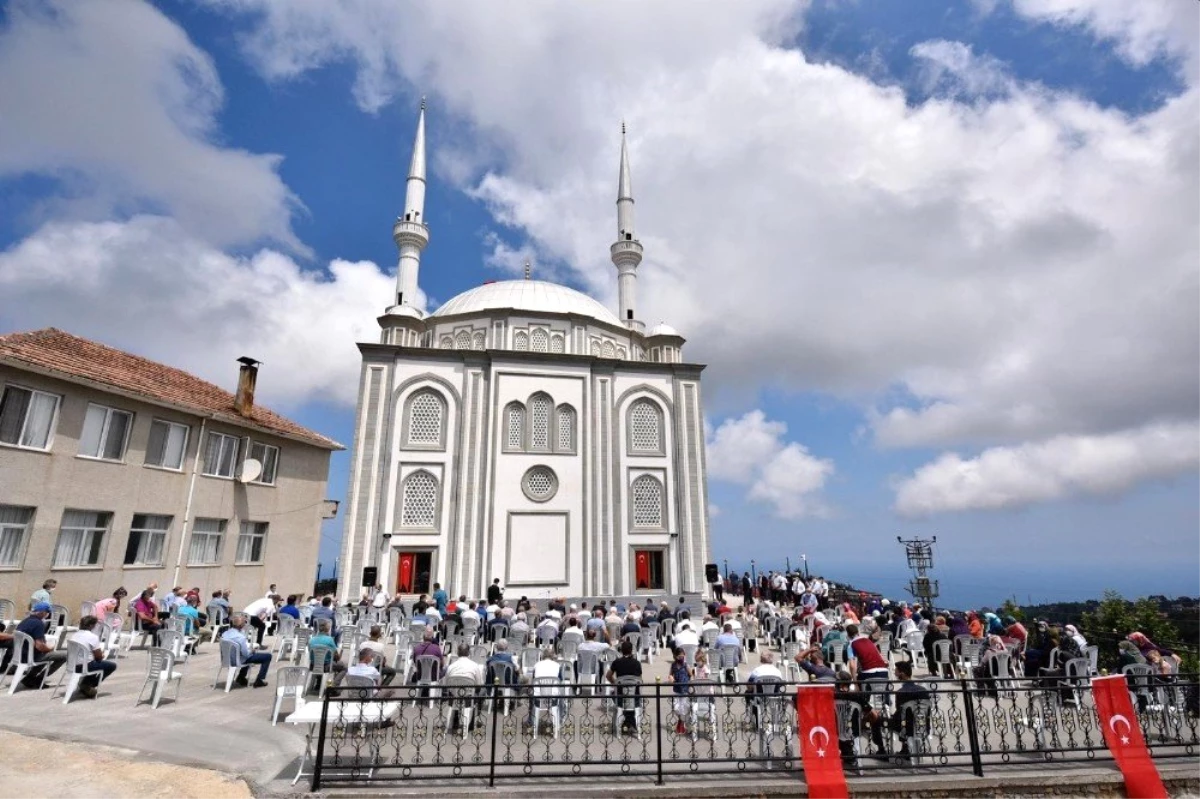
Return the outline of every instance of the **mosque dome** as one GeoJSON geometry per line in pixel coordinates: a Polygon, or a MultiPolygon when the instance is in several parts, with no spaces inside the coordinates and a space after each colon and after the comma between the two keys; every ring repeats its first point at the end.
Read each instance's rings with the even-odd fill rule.
{"type": "Polygon", "coordinates": [[[681,337],[678,331],[674,328],[664,323],[659,323],[650,330],[647,337],[664,336],[681,337]]]}
{"type": "Polygon", "coordinates": [[[483,284],[453,297],[431,315],[435,317],[441,317],[500,310],[519,312],[571,314],[588,317],[609,325],[622,326],[615,314],[595,299],[568,287],[540,280],[508,280],[483,284]]]}

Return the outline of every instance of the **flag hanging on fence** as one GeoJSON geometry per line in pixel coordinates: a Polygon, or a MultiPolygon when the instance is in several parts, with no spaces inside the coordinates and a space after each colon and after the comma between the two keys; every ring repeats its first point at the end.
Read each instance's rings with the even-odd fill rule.
{"type": "Polygon", "coordinates": [[[804,775],[810,799],[838,799],[849,795],[844,775],[838,743],[838,727],[832,685],[801,686],[797,690],[796,703],[800,744],[804,775]]]}
{"type": "Polygon", "coordinates": [[[1126,680],[1123,674],[1105,677],[1093,678],[1091,682],[1094,700],[1105,741],[1124,777],[1127,796],[1142,799],[1165,799],[1168,795],[1147,748],[1131,699],[1126,680]]]}

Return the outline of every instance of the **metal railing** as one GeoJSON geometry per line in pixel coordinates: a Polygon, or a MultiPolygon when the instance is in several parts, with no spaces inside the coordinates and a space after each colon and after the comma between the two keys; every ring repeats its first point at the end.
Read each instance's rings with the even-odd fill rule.
{"type": "MultiPolygon", "coordinates": [[[[760,778],[777,772],[798,779],[802,766],[797,746],[796,683],[691,683],[682,694],[671,684],[649,683],[632,686],[581,684],[489,686],[407,686],[381,689],[329,688],[315,736],[312,789],[368,783],[384,785],[420,780],[469,779],[491,786],[499,780],[547,777],[634,777],[662,783],[671,778],[753,772],[760,778]]],[[[839,723],[838,744],[847,776],[893,772],[972,774],[1022,764],[1110,762],[1087,679],[1008,680],[936,679],[870,684],[873,693],[835,691],[839,723]]],[[[1155,677],[1131,687],[1138,718],[1153,758],[1195,758],[1198,750],[1197,675],[1181,675],[1168,682],[1155,677]]]]}

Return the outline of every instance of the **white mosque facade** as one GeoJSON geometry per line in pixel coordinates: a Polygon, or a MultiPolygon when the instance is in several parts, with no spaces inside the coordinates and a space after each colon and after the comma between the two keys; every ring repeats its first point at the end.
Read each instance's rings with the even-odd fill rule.
{"type": "Polygon", "coordinates": [[[618,280],[620,313],[569,287],[531,279],[490,282],[461,293],[428,315],[414,307],[421,254],[431,234],[424,222],[425,138],[422,107],[407,185],[405,210],[392,229],[400,254],[395,301],[380,318],[380,342],[359,344],[362,365],[341,562],[341,600],[358,599],[364,568],[371,567],[388,593],[427,593],[436,581],[453,594],[480,596],[496,577],[512,596],[612,596],[703,591],[710,554],[700,366],[683,361],[683,337],[664,324],[645,331],[636,306],[636,276],[643,249],[635,235],[628,155],[623,132],[618,195],[618,237],[610,249],[618,280]]]}

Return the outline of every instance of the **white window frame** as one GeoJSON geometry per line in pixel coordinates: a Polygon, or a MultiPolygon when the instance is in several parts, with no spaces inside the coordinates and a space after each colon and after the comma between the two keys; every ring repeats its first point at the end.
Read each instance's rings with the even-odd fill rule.
{"type": "Polygon", "coordinates": [[[88,402],[83,426],[80,436],[80,450],[76,455],[81,458],[116,463],[123,463],[127,451],[129,438],[134,424],[134,413],[111,406],[88,402]],[[108,457],[103,454],[108,448],[113,419],[117,415],[121,415],[127,418],[124,434],[120,443],[120,451],[117,457],[108,457]],[[83,452],[84,443],[84,435],[88,428],[88,418],[93,415],[93,410],[104,413],[96,443],[96,452],[83,452]]]}
{"type": "Polygon", "coordinates": [[[10,390],[26,392],[30,394],[30,404],[26,407],[21,424],[21,428],[15,442],[0,442],[0,446],[7,446],[38,451],[49,451],[52,447],[57,424],[57,417],[61,407],[62,399],[60,395],[14,384],[9,384],[4,386],[3,390],[0,394],[0,409],[2,409],[4,400],[10,390]],[[33,399],[38,396],[50,398],[54,403],[54,407],[50,417],[44,446],[34,446],[24,442],[28,436],[28,427],[30,418],[29,409],[33,403],[33,399]]]}
{"type": "Polygon", "coordinates": [[[578,426],[579,415],[571,404],[563,403],[554,407],[554,439],[552,443],[555,453],[572,454],[577,453],[577,443],[579,435],[578,426]],[[569,446],[561,447],[561,438],[562,428],[561,419],[562,415],[568,415],[571,420],[570,430],[571,434],[569,446]]]}
{"type": "Polygon", "coordinates": [[[645,396],[640,396],[629,403],[625,413],[626,439],[627,452],[632,456],[665,456],[667,443],[666,415],[661,405],[657,402],[645,396]],[[640,448],[635,445],[633,418],[635,411],[642,406],[649,408],[655,416],[657,421],[657,448],[640,448]]]}
{"type": "Polygon", "coordinates": [[[440,391],[429,386],[423,386],[411,392],[405,400],[401,422],[402,426],[402,448],[411,450],[444,451],[447,445],[450,406],[445,397],[440,391]],[[412,440],[411,433],[411,428],[413,420],[414,404],[423,397],[429,397],[439,404],[441,416],[438,431],[438,440],[434,442],[412,440]]]}
{"type": "Polygon", "coordinates": [[[36,508],[28,506],[8,505],[0,505],[0,553],[5,552],[4,542],[6,538],[14,535],[18,536],[15,547],[8,547],[13,553],[12,561],[6,562],[0,559],[0,569],[21,569],[29,537],[29,532],[32,528],[34,518],[36,514],[36,508]],[[4,521],[3,517],[6,509],[18,512],[27,511],[29,516],[24,522],[4,521]]]}
{"type": "Polygon", "coordinates": [[[193,523],[189,536],[188,547],[188,566],[219,566],[222,561],[224,538],[227,530],[227,519],[197,518],[193,523]],[[215,553],[211,559],[199,559],[195,557],[195,553],[198,535],[204,537],[204,546],[207,553],[208,539],[215,537],[216,541],[215,553]],[[198,531],[198,527],[201,522],[216,522],[218,529],[214,531],[205,529],[198,531]]]}
{"type": "Polygon", "coordinates": [[[127,542],[125,559],[123,563],[124,567],[161,567],[164,563],[173,517],[167,514],[135,513],[131,520],[129,538],[127,542]],[[159,555],[157,560],[146,559],[145,554],[149,548],[149,541],[156,537],[161,540],[158,547],[159,555]],[[162,528],[149,527],[145,520],[141,526],[137,524],[139,517],[146,519],[153,517],[161,517],[166,519],[166,526],[162,528]],[[135,534],[139,535],[137,551],[132,562],[127,561],[128,544],[135,534]]]}
{"type": "Polygon", "coordinates": [[[241,439],[237,436],[210,430],[204,442],[204,453],[201,473],[205,476],[223,479],[234,479],[238,469],[238,452],[241,439]],[[214,440],[214,436],[220,440],[216,462],[217,471],[209,471],[210,467],[208,455],[210,450],[209,442],[214,440]],[[221,470],[221,464],[226,453],[226,448],[230,444],[233,448],[233,454],[228,474],[224,474],[221,470]]]}
{"type": "Polygon", "coordinates": [[[151,439],[148,435],[147,442],[145,466],[177,472],[182,471],[187,455],[187,450],[190,437],[190,426],[176,422],[156,418],[151,420],[151,429],[150,436],[152,436],[156,425],[163,425],[168,428],[163,440],[163,450],[158,464],[151,460],[150,443],[151,439]],[[172,433],[178,430],[182,430],[183,440],[180,450],[179,464],[174,466],[161,462],[165,458],[172,433]]]}
{"type": "Polygon", "coordinates": [[[104,511],[65,509],[53,555],[52,569],[89,568],[103,568],[105,557],[105,548],[112,521],[112,513],[104,511]],[[84,536],[79,549],[90,552],[96,549],[96,558],[94,562],[64,562],[60,559],[63,553],[64,533],[80,531],[84,536]],[[92,526],[65,526],[66,518],[68,513],[88,513],[97,515],[96,523],[92,526]],[[97,536],[101,537],[98,545],[94,540],[97,536]]]}
{"type": "Polygon", "coordinates": [[[280,448],[260,441],[251,441],[249,448],[249,457],[259,461],[262,465],[262,470],[257,478],[249,482],[260,485],[275,485],[278,473],[280,453],[280,448]],[[273,461],[268,461],[267,456],[273,451],[274,457],[273,461]],[[268,463],[272,467],[268,473],[268,463]]]}
{"type": "Polygon", "coordinates": [[[399,484],[395,521],[396,529],[434,531],[440,529],[441,517],[443,484],[438,474],[428,468],[417,468],[405,475],[399,484]],[[409,484],[415,478],[422,475],[427,476],[433,481],[434,495],[434,503],[432,524],[406,524],[404,520],[405,508],[405,498],[409,484]]]}
{"type": "Polygon", "coordinates": [[[241,521],[237,549],[235,556],[235,565],[262,565],[265,561],[267,536],[269,532],[269,522],[241,521]],[[252,553],[255,540],[258,540],[259,552],[259,558],[243,557],[243,549],[248,548],[252,553]]]}
{"type": "Polygon", "coordinates": [[[668,506],[667,487],[663,474],[655,472],[644,472],[635,475],[629,484],[628,494],[629,514],[629,529],[637,531],[656,531],[660,532],[666,530],[669,521],[668,514],[668,506]],[[643,524],[638,522],[636,514],[636,488],[639,483],[648,480],[654,481],[659,486],[659,524],[643,524]]]}
{"type": "Polygon", "coordinates": [[[526,408],[524,404],[515,400],[506,404],[503,411],[502,437],[502,452],[524,452],[526,448],[526,431],[528,424],[526,408]],[[516,438],[520,441],[515,447],[511,443],[513,423],[510,415],[513,410],[517,411],[519,422],[519,427],[516,438]]]}

